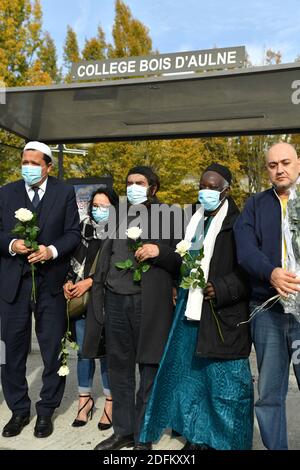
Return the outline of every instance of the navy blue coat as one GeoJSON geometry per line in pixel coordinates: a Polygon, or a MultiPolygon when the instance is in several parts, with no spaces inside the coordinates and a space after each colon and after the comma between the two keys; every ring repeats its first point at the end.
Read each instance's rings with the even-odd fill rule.
{"type": "MultiPolygon", "coordinates": [[[[45,194],[42,200],[39,221],[40,230],[37,243],[45,245],[54,245],[58,252],[58,258],[48,261],[39,267],[46,279],[52,296],[61,291],[68,269],[70,256],[80,241],[79,216],[73,187],[49,175],[45,194]]],[[[28,199],[24,181],[20,180],[6,185],[0,189],[0,298],[9,303],[14,301],[19,285],[24,267],[25,257],[20,255],[11,256],[9,252],[9,245],[11,240],[17,237],[11,233],[17,222],[15,211],[21,208],[26,208],[28,199]]]]}
{"type": "Polygon", "coordinates": [[[252,299],[260,303],[270,298],[277,293],[272,287],[270,283],[270,277],[273,270],[277,267],[281,267],[282,245],[281,214],[281,207],[280,202],[274,190],[270,189],[257,194],[249,198],[244,209],[235,223],[234,230],[236,242],[238,262],[250,276],[250,280],[252,289],[252,299]]]}

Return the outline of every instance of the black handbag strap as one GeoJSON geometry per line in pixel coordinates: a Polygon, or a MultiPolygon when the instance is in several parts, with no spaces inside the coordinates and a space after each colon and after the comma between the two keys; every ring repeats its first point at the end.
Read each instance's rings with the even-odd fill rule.
{"type": "Polygon", "coordinates": [[[97,252],[93,262],[90,270],[88,278],[89,277],[93,277],[94,273],[95,273],[96,267],[100,253],[100,249],[99,248],[98,252],[97,252]]]}

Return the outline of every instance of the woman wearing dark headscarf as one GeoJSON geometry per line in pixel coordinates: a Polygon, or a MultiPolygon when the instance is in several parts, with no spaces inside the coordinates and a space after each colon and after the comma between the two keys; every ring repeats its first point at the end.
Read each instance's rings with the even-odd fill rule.
{"type": "MultiPolygon", "coordinates": [[[[248,326],[238,324],[248,319],[248,283],[242,270],[238,267],[233,232],[233,225],[239,213],[237,206],[229,195],[231,174],[227,167],[217,164],[211,164],[203,173],[200,182],[199,201],[204,208],[204,255],[201,265],[206,283],[206,288],[179,289],[174,322],[154,384],[147,408],[140,438],[141,442],[157,441],[165,428],[171,428],[187,439],[184,449],[193,450],[215,449],[222,450],[242,450],[251,449],[253,425],[253,387],[248,358],[251,346],[250,334],[248,326]]],[[[203,236],[203,231],[197,230],[203,220],[202,212],[200,208],[192,218],[186,230],[186,240],[194,243],[203,236]]],[[[191,256],[198,255],[199,250],[190,250],[191,256]]]]}
{"type": "MultiPolygon", "coordinates": [[[[100,188],[92,194],[88,210],[88,215],[81,221],[81,242],[75,252],[71,261],[71,265],[64,288],[65,296],[69,299],[81,297],[86,292],[91,289],[93,282],[93,275],[90,274],[91,268],[100,249],[102,244],[102,238],[109,218],[110,206],[118,207],[118,197],[114,190],[107,188],[102,189],[100,188]]],[[[88,419],[92,417],[94,405],[94,401],[91,395],[93,379],[95,371],[95,360],[82,358],[82,348],[86,325],[86,311],[81,317],[75,320],[75,325],[76,341],[79,346],[77,368],[79,401],[78,406],[78,414],[72,424],[73,427],[82,427],[87,423],[88,419]]],[[[100,357],[100,365],[103,391],[106,398],[105,405],[102,416],[98,424],[99,431],[109,429],[112,425],[112,400],[109,383],[106,356],[100,357]]]]}

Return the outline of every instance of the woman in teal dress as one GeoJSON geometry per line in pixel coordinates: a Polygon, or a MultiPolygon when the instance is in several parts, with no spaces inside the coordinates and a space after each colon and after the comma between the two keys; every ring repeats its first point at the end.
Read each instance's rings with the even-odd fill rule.
{"type": "Polygon", "coordinates": [[[195,303],[189,301],[189,290],[179,289],[174,321],[148,404],[140,437],[141,442],[157,441],[166,428],[171,428],[186,438],[187,442],[183,449],[209,449],[232,450],[251,449],[253,430],[253,385],[248,359],[251,347],[250,333],[247,325],[236,326],[248,318],[248,284],[244,274],[237,265],[232,226],[238,215],[238,209],[229,193],[231,174],[227,168],[218,164],[212,164],[204,172],[200,181],[199,199],[205,210],[205,230],[204,251],[210,259],[206,260],[208,266],[206,287],[203,292],[203,298],[199,320],[192,320],[187,318],[192,307],[196,312],[195,303]]]}

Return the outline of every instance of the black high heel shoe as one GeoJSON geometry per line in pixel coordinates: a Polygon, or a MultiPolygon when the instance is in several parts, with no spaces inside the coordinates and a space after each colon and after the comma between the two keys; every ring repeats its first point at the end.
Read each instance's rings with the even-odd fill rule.
{"type": "MultiPolygon", "coordinates": [[[[99,422],[98,425],[98,429],[104,431],[102,430],[107,430],[111,428],[112,426],[112,421],[108,414],[107,413],[105,408],[105,406],[103,411],[106,417],[109,422],[110,423],[103,423],[99,422]]],[[[106,401],[111,402],[113,402],[113,399],[109,398],[106,398],[106,401]]]]}
{"type": "Polygon", "coordinates": [[[93,398],[89,395],[79,395],[79,397],[85,397],[89,399],[85,402],[85,403],[78,411],[76,419],[73,421],[72,426],[75,427],[81,427],[87,424],[87,423],[89,419],[91,420],[93,415],[94,407],[94,402],[93,398]],[[77,418],[81,412],[91,400],[92,404],[92,405],[90,409],[87,414],[87,419],[86,421],[82,420],[80,420],[77,418]]]}

